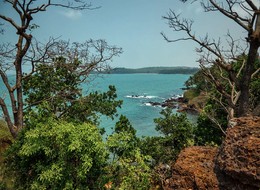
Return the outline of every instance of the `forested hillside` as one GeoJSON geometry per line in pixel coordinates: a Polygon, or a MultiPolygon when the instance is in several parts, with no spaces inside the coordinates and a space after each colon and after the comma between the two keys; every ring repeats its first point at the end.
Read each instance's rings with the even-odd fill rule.
{"type": "Polygon", "coordinates": [[[128,68],[115,68],[109,71],[108,73],[111,74],[127,74],[144,73],[148,73],[165,74],[193,74],[197,72],[198,70],[198,68],[194,67],[147,67],[143,68],[132,69],[128,68]]]}

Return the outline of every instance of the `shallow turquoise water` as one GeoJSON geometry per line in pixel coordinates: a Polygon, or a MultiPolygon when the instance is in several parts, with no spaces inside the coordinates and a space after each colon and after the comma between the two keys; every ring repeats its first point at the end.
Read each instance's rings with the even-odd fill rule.
{"type": "MultiPolygon", "coordinates": [[[[115,85],[117,90],[118,99],[123,100],[122,108],[118,110],[119,114],[123,114],[129,119],[133,126],[137,131],[137,136],[151,136],[158,135],[158,133],[155,129],[154,118],[160,117],[161,107],[155,107],[149,106],[148,101],[161,102],[168,98],[175,96],[182,95],[184,91],[180,88],[184,87],[185,82],[191,75],[175,74],[110,74],[108,75],[102,75],[102,77],[94,77],[87,83],[82,85],[84,94],[95,90],[104,91],[108,90],[108,85],[115,85]]],[[[106,129],[107,134],[111,133],[115,123],[119,119],[117,118],[113,121],[104,117],[102,119],[101,126],[106,129]]],[[[5,89],[1,80],[0,81],[0,96],[6,96],[6,99],[10,99],[5,92],[4,93],[5,89]]]]}
{"type": "MultiPolygon", "coordinates": [[[[95,89],[103,91],[107,89],[108,85],[115,85],[117,90],[118,99],[123,100],[122,108],[118,110],[120,115],[121,114],[125,115],[130,121],[134,127],[137,131],[137,136],[149,136],[158,135],[158,133],[155,129],[154,118],[160,117],[161,107],[155,107],[149,106],[148,102],[151,101],[161,102],[170,97],[182,95],[183,91],[182,89],[186,80],[190,77],[190,75],[176,74],[112,74],[110,75],[105,75],[101,78],[96,78],[92,83],[93,89],[95,89]]],[[[110,134],[112,130],[110,129],[114,126],[115,122],[110,120],[103,117],[103,121],[100,126],[105,128],[108,134],[110,134]]],[[[83,87],[85,90],[91,88],[87,85],[83,87]]]]}

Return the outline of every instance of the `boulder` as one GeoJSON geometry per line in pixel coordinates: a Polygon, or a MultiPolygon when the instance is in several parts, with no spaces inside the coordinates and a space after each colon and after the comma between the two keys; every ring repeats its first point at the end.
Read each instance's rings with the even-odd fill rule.
{"type": "Polygon", "coordinates": [[[194,146],[195,147],[190,147],[183,150],[180,154],[176,162],[172,168],[172,173],[171,177],[165,181],[164,190],[186,190],[191,189],[191,190],[195,189],[208,190],[218,190],[218,183],[217,178],[214,172],[214,158],[217,152],[217,148],[208,147],[204,147],[194,146]]]}
{"type": "Polygon", "coordinates": [[[240,190],[253,189],[260,190],[260,117],[240,117],[232,120],[234,127],[228,128],[227,131],[227,135],[222,145],[219,150],[218,154],[216,158],[216,164],[215,169],[220,185],[222,189],[235,189],[240,190]]]}
{"type": "Polygon", "coordinates": [[[250,117],[244,117],[233,119],[231,122],[233,127],[229,127],[226,132],[226,137],[220,148],[212,147],[200,147],[196,146],[187,148],[182,151],[174,165],[172,166],[170,176],[164,181],[164,190],[233,190],[260,190],[260,117],[252,116],[250,117]]]}

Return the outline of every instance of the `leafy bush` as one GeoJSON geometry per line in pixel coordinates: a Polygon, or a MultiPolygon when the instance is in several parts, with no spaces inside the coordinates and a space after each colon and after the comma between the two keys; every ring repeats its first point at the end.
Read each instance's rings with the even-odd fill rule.
{"type": "Polygon", "coordinates": [[[111,189],[122,190],[131,189],[136,190],[140,189],[141,190],[149,190],[151,185],[151,171],[150,167],[149,162],[151,159],[150,157],[145,155],[141,154],[141,152],[137,147],[135,150],[131,151],[131,152],[128,157],[119,157],[108,165],[106,169],[106,182],[111,184],[111,189]]]}
{"type": "Polygon", "coordinates": [[[150,155],[154,159],[156,163],[162,162],[165,163],[173,161],[177,158],[177,156],[182,149],[192,144],[193,142],[193,129],[192,125],[184,114],[172,114],[172,109],[166,109],[161,111],[163,117],[155,119],[156,126],[156,130],[160,131],[163,136],[155,137],[149,137],[145,138],[142,142],[141,148],[144,154],[150,155]]]}
{"type": "Polygon", "coordinates": [[[108,156],[108,152],[107,152],[98,129],[94,126],[89,124],[74,125],[63,121],[56,121],[50,118],[46,118],[46,121],[39,123],[34,126],[28,126],[22,131],[17,139],[8,151],[7,156],[7,166],[10,173],[12,173],[15,178],[15,184],[18,189],[94,189],[96,180],[102,175],[108,156]]]}
{"type": "Polygon", "coordinates": [[[200,146],[205,145],[220,145],[225,136],[224,132],[222,132],[226,130],[228,124],[227,122],[227,118],[226,113],[220,105],[219,105],[214,101],[210,99],[209,100],[204,109],[199,115],[197,122],[197,124],[194,128],[194,138],[195,144],[200,146]]]}
{"type": "Polygon", "coordinates": [[[30,122],[31,117],[28,117],[28,115],[33,115],[32,117],[37,117],[38,112],[43,112],[45,117],[54,115],[58,118],[68,121],[77,122],[84,122],[91,123],[95,125],[99,124],[100,115],[105,115],[113,119],[116,116],[117,108],[122,106],[122,100],[117,100],[116,88],[112,85],[108,87],[108,91],[103,93],[95,91],[85,95],[82,90],[82,85],[86,84],[87,76],[81,75],[79,71],[81,62],[77,60],[70,62],[63,57],[58,57],[54,59],[52,64],[40,64],[35,67],[37,71],[31,76],[23,80],[23,84],[26,107],[25,112],[25,123],[30,122]]]}
{"type": "Polygon", "coordinates": [[[221,144],[224,137],[224,135],[218,127],[206,116],[202,114],[198,117],[197,126],[194,127],[194,136],[195,144],[200,146],[209,145],[219,145],[221,144]]]}
{"type": "Polygon", "coordinates": [[[121,115],[119,120],[116,124],[114,133],[108,137],[107,142],[108,149],[110,150],[112,158],[112,162],[107,166],[106,182],[110,183],[112,188],[121,190],[130,189],[137,189],[148,190],[150,186],[151,171],[150,169],[149,162],[151,159],[150,157],[142,154],[139,148],[139,138],[136,137],[136,130],[132,126],[129,121],[126,117],[121,115]]]}
{"type": "Polygon", "coordinates": [[[5,147],[3,147],[5,143],[7,143],[11,144],[11,143],[13,139],[13,138],[8,128],[6,123],[5,122],[5,121],[0,119],[0,154],[4,148],[5,147]]]}
{"type": "Polygon", "coordinates": [[[5,122],[5,121],[0,119],[0,190],[4,190],[9,189],[8,187],[12,186],[12,182],[10,178],[8,179],[4,179],[4,153],[5,151],[10,145],[13,141],[13,138],[5,122]]]}
{"type": "Polygon", "coordinates": [[[115,158],[124,157],[128,157],[132,154],[130,153],[137,148],[138,148],[138,143],[139,139],[136,136],[136,131],[132,126],[129,121],[125,116],[121,115],[119,121],[116,123],[115,128],[115,132],[107,138],[107,145],[109,149],[109,150],[113,156],[113,161],[115,158]]]}

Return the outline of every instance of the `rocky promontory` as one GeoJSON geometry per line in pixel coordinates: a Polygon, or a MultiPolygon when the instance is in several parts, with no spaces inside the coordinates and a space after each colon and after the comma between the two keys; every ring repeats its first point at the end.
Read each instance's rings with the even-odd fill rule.
{"type": "Polygon", "coordinates": [[[181,96],[176,96],[169,98],[162,102],[157,102],[149,101],[148,104],[152,106],[159,106],[165,108],[165,107],[173,109],[177,109],[178,112],[182,112],[197,113],[198,111],[196,107],[192,104],[188,104],[188,100],[185,98],[181,96]]]}

